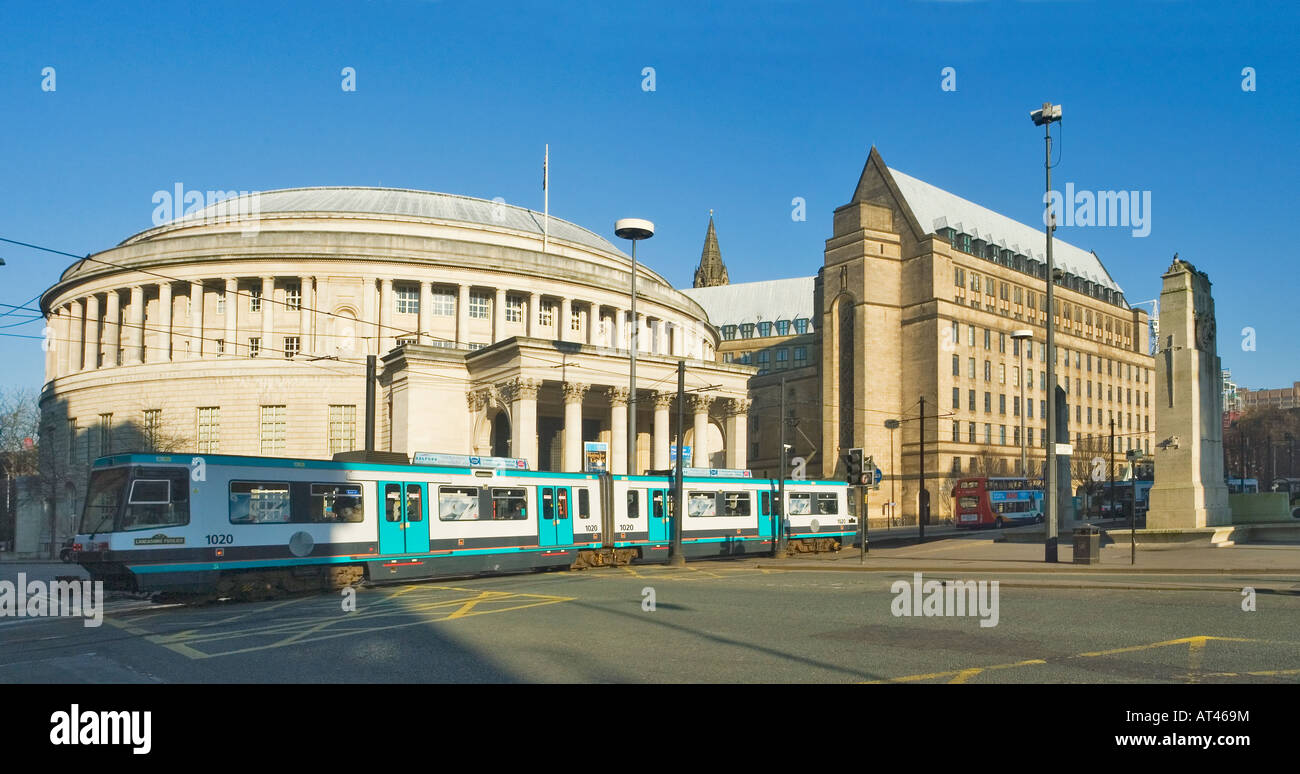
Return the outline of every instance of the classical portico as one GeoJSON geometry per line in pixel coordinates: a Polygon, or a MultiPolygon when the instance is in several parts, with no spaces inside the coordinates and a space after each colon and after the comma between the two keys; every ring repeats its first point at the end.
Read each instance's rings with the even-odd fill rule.
{"type": "MultiPolygon", "coordinates": [[[[411,344],[386,355],[381,383],[392,401],[392,450],[409,453],[431,450],[525,458],[531,469],[579,472],[584,466],[583,441],[608,443],[610,473],[626,474],[628,390],[626,352],[603,347],[518,337],[463,356],[465,383],[462,387],[429,376],[437,369],[445,372],[456,356],[438,348],[411,344]],[[444,437],[468,439],[464,448],[446,449],[438,445],[444,437]]],[[[706,392],[687,395],[686,443],[696,447],[696,465],[745,468],[747,412],[746,386],[750,368],[695,359],[687,359],[687,388],[710,387],[706,392]],[[718,449],[709,447],[713,438],[722,439],[718,449]]],[[[669,445],[674,442],[677,358],[647,354],[638,357],[638,427],[650,429],[639,433],[637,473],[669,467],[669,445]]]]}

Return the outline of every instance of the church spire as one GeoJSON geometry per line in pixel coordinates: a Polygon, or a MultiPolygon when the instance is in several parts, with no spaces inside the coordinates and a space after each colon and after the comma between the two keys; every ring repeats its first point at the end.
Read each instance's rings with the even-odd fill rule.
{"type": "Polygon", "coordinates": [[[713,219],[713,211],[710,209],[710,216],[704,245],[699,266],[695,272],[693,287],[709,287],[729,284],[729,280],[727,270],[722,260],[713,219]]]}

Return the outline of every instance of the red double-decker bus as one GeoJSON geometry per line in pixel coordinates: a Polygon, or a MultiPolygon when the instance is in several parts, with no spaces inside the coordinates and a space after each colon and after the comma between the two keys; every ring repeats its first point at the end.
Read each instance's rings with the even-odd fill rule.
{"type": "Polygon", "coordinates": [[[1040,482],[1023,478],[971,477],[957,480],[952,492],[955,526],[967,528],[984,527],[1002,527],[1009,524],[1043,522],[1043,491],[1040,482]]]}

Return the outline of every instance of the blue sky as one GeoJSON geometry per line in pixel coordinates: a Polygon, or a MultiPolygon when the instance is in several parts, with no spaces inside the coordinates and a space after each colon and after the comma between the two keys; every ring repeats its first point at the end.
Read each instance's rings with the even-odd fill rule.
{"type": "MultiPolygon", "coordinates": [[[[182,183],[187,190],[259,190],[314,185],[385,185],[480,196],[541,209],[540,170],[543,144],[551,145],[551,213],[611,238],[615,218],[633,216],[655,220],[659,233],[637,254],[679,286],[689,286],[711,207],[733,283],[816,273],[835,207],[847,202],[872,144],[896,168],[1029,224],[1040,223],[1043,141],[1027,112],[1047,99],[1065,106],[1054,182],[1081,190],[1150,190],[1152,229],[1143,239],[1122,228],[1061,228],[1057,237],[1097,252],[1133,302],[1155,298],[1174,251],[1209,273],[1214,283],[1221,357],[1241,385],[1270,388],[1300,379],[1297,271],[1287,245],[1296,220],[1297,128],[1300,98],[1294,3],[749,2],[609,4],[387,0],[339,3],[5,3],[6,44],[0,51],[0,235],[80,254],[100,251],[151,225],[154,192],[182,183]],[[42,92],[42,67],[56,67],[57,91],[42,92]],[[356,92],[340,89],[343,67],[356,68],[356,92]],[[793,197],[807,202],[807,221],[791,220],[793,197]],[[1240,331],[1255,328],[1256,351],[1242,351],[1240,331]],[[956,91],[940,88],[945,67],[956,70],[956,91]],[[1244,67],[1256,71],[1256,91],[1242,91],[1244,67]],[[644,67],[655,67],[655,91],[642,90],[644,67]]],[[[0,243],[3,304],[23,305],[55,281],[66,259],[0,243]]],[[[39,386],[43,377],[39,340],[0,336],[6,386],[39,386]]],[[[0,333],[39,336],[41,324],[33,320],[0,333]]],[[[20,313],[0,318],[0,326],[23,322],[20,313]]]]}

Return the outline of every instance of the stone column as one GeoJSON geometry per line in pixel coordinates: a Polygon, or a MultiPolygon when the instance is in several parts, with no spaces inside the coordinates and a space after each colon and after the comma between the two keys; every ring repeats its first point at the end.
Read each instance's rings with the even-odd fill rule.
{"type": "Polygon", "coordinates": [[[496,288],[495,293],[493,307],[493,330],[492,343],[500,342],[504,337],[505,323],[506,291],[500,288],[496,288]]]}
{"type": "Polygon", "coordinates": [[[238,280],[234,278],[225,278],[224,283],[225,309],[225,353],[228,357],[237,355],[237,328],[238,310],[241,298],[238,292],[238,280]]]}
{"type": "Polygon", "coordinates": [[[591,388],[589,384],[567,382],[563,384],[564,407],[563,455],[563,471],[568,472],[579,472],[583,471],[582,438],[582,403],[586,393],[591,388]]]}
{"type": "Polygon", "coordinates": [[[503,394],[508,395],[511,406],[512,456],[527,460],[530,470],[537,470],[538,454],[536,400],[541,381],[522,378],[517,378],[505,385],[503,394]]]}
{"type": "Polygon", "coordinates": [[[467,349],[470,342],[469,329],[470,319],[469,315],[470,295],[471,287],[467,284],[463,284],[458,287],[458,293],[456,310],[457,314],[456,335],[456,341],[459,348],[467,349]]]}
{"type": "Polygon", "coordinates": [[[672,323],[670,326],[670,352],[673,357],[681,357],[683,353],[682,338],[682,332],[680,323],[672,323]]]}
{"type": "Polygon", "coordinates": [[[172,285],[170,281],[165,281],[159,284],[159,329],[157,341],[160,352],[159,361],[166,362],[171,361],[172,336],[171,332],[173,313],[173,304],[172,285]]]}
{"type": "Polygon", "coordinates": [[[309,276],[302,276],[300,280],[299,337],[299,351],[306,356],[315,352],[311,346],[313,317],[312,305],[310,301],[314,278],[309,276]]]}
{"type": "Polygon", "coordinates": [[[614,313],[614,349],[628,349],[627,342],[628,340],[625,310],[619,308],[615,308],[614,313]]]}
{"type": "Polygon", "coordinates": [[[627,388],[609,387],[609,392],[611,411],[610,417],[611,437],[609,453],[609,469],[612,474],[627,474],[627,405],[629,392],[627,388]]]}
{"type": "Polygon", "coordinates": [[[99,296],[91,294],[87,299],[86,306],[86,331],[84,345],[84,353],[83,366],[84,370],[96,370],[99,366],[100,333],[99,322],[99,296]]]}
{"type": "Polygon", "coordinates": [[[747,432],[748,422],[747,413],[751,405],[751,401],[744,399],[730,399],[727,404],[725,429],[726,433],[726,467],[736,469],[743,469],[747,467],[747,432]]]}
{"type": "Polygon", "coordinates": [[[118,365],[118,352],[121,343],[120,336],[120,322],[121,314],[119,293],[115,288],[107,292],[104,319],[103,337],[105,344],[106,353],[104,357],[104,366],[109,367],[118,365]]]}
{"type": "Polygon", "coordinates": [[[73,373],[84,369],[84,334],[85,326],[83,305],[78,299],[69,303],[70,315],[70,334],[67,341],[63,345],[67,350],[67,373],[73,373]]]}
{"type": "Polygon", "coordinates": [[[537,337],[539,334],[540,295],[535,292],[529,294],[529,300],[527,312],[527,324],[526,329],[528,337],[537,337]]]}
{"type": "Polygon", "coordinates": [[[707,439],[709,411],[713,398],[709,396],[696,394],[690,397],[689,404],[693,413],[694,429],[692,445],[693,467],[709,467],[709,452],[707,439]]]}
{"type": "Polygon", "coordinates": [[[143,363],[145,356],[144,350],[145,332],[145,311],[144,290],[143,286],[137,285],[131,288],[130,304],[131,324],[128,349],[126,358],[128,363],[136,364],[143,363]]]}
{"type": "Polygon", "coordinates": [[[203,351],[203,319],[204,285],[202,280],[190,282],[190,321],[191,325],[190,342],[190,358],[201,358],[203,351]]]}
{"type": "Polygon", "coordinates": [[[382,278],[380,282],[379,299],[379,329],[376,333],[377,354],[381,356],[388,352],[394,344],[392,335],[394,331],[391,327],[393,308],[393,284],[391,278],[382,278]]]}
{"type": "Polygon", "coordinates": [[[594,304],[589,304],[586,319],[586,343],[589,345],[595,345],[600,322],[600,309],[598,305],[594,304]]]}
{"type": "Polygon", "coordinates": [[[49,367],[50,379],[57,378],[68,373],[68,355],[70,348],[71,313],[69,307],[65,305],[57,311],[56,317],[48,323],[52,329],[53,340],[48,345],[52,354],[53,360],[49,367]]]}
{"type": "Polygon", "coordinates": [[[261,306],[262,324],[261,347],[262,353],[258,356],[264,356],[273,346],[272,342],[274,327],[274,276],[265,276],[261,278],[262,287],[261,306]]]}
{"type": "Polygon", "coordinates": [[[574,333],[571,328],[572,302],[570,298],[566,297],[561,300],[559,315],[560,319],[557,322],[557,340],[564,341],[576,340],[580,337],[574,333]]]}
{"type": "Polygon", "coordinates": [[[433,297],[432,283],[423,281],[419,285],[418,326],[419,334],[415,341],[420,344],[426,344],[432,342],[431,327],[431,320],[433,297]]]}
{"type": "Polygon", "coordinates": [[[654,397],[652,468],[659,470],[666,470],[672,465],[673,461],[670,457],[671,434],[670,425],[670,408],[676,394],[672,392],[657,392],[654,397]]]}
{"type": "Polygon", "coordinates": [[[42,339],[42,347],[44,354],[43,373],[45,382],[50,382],[58,377],[58,360],[61,350],[61,346],[58,340],[63,327],[62,316],[62,310],[52,308],[49,314],[43,318],[42,339]]]}

